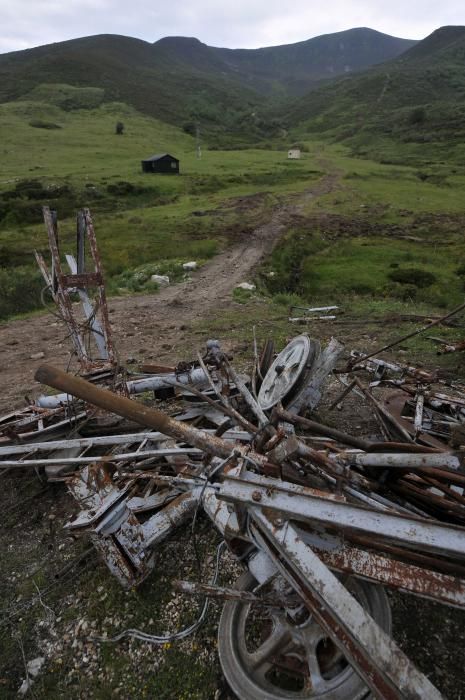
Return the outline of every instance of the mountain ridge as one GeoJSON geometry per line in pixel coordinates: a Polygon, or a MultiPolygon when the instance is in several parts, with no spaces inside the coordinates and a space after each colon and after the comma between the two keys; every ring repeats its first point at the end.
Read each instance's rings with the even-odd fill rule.
{"type": "MultiPolygon", "coordinates": [[[[302,42],[258,49],[229,49],[209,46],[194,38],[184,37],[165,37],[151,44],[140,39],[111,34],[105,34],[79,38],[24,50],[0,54],[0,101],[6,101],[19,98],[41,82],[64,83],[79,86],[105,87],[113,98],[120,91],[126,98],[131,90],[118,88],[118,83],[129,82],[128,70],[133,71],[135,83],[141,84],[136,72],[144,72],[148,90],[158,89],[164,92],[163,83],[172,82],[174,89],[184,82],[178,78],[193,76],[205,82],[205,89],[219,92],[224,88],[249,91],[244,97],[246,103],[251,97],[250,91],[266,96],[279,96],[302,94],[321,81],[352,69],[362,70],[372,64],[398,55],[415,44],[414,40],[400,39],[365,28],[358,28],[312,38],[302,42]]],[[[143,101],[139,96],[134,106],[140,109],[143,101]]],[[[146,111],[150,112],[153,107],[149,99],[146,111]]]]}

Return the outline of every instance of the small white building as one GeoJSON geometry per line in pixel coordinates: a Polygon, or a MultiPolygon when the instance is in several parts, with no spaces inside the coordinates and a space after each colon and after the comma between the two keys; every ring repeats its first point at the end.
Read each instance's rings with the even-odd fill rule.
{"type": "Polygon", "coordinates": [[[288,159],[300,159],[301,157],[301,153],[300,149],[294,148],[295,149],[290,149],[288,152],[288,159]]]}

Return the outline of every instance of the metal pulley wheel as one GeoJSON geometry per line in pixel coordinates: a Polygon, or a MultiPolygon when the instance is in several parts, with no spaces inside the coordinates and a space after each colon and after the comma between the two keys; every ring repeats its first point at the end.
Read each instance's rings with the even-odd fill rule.
{"type": "Polygon", "coordinates": [[[302,384],[302,380],[306,377],[320,351],[319,343],[312,340],[306,335],[301,335],[296,337],[282,350],[273,363],[265,376],[258,395],[258,403],[264,411],[268,410],[280,402],[284,402],[286,398],[300,389],[302,384]]]}
{"type": "MultiPolygon", "coordinates": [[[[218,631],[218,648],[221,665],[228,684],[240,700],[367,700],[372,697],[364,682],[350,665],[343,653],[320,626],[313,615],[291,591],[288,604],[281,608],[268,607],[240,601],[227,601],[223,608],[218,631]]],[[[391,614],[387,595],[382,587],[349,577],[344,580],[344,585],[387,634],[391,631],[391,614]]],[[[257,583],[250,573],[246,572],[236,583],[236,588],[261,594],[256,590],[257,583]]]]}

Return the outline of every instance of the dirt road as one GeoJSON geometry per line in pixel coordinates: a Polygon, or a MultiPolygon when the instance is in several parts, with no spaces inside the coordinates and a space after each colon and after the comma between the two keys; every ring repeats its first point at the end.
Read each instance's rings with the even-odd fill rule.
{"type": "MultiPolygon", "coordinates": [[[[233,245],[193,273],[191,279],[164,289],[155,295],[113,298],[109,304],[115,340],[122,360],[142,350],[161,360],[175,361],[184,358],[176,353],[177,346],[193,322],[207,316],[214,308],[216,313],[231,306],[233,289],[239,282],[250,281],[257,266],[271,250],[292,219],[310,199],[329,193],[336,187],[339,177],[337,173],[330,173],[288,205],[276,207],[268,222],[254,230],[247,240],[233,245]]],[[[24,320],[14,321],[0,327],[0,382],[2,389],[0,400],[0,411],[4,412],[24,405],[24,396],[35,396],[39,390],[33,378],[36,367],[46,360],[62,368],[68,366],[70,343],[66,338],[64,325],[51,315],[42,315],[24,320]],[[37,353],[44,353],[44,358],[36,360],[30,358],[37,353]]]]}

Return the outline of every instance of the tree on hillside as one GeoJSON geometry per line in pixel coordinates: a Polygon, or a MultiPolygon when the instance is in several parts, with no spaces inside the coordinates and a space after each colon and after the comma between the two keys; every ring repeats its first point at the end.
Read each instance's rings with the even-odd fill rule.
{"type": "Polygon", "coordinates": [[[115,131],[116,135],[123,135],[124,131],[124,124],[120,121],[119,120],[116,124],[116,126],[115,131]]]}
{"type": "Polygon", "coordinates": [[[409,124],[414,125],[423,124],[426,120],[426,110],[422,107],[415,107],[410,113],[408,119],[409,124]]]}

